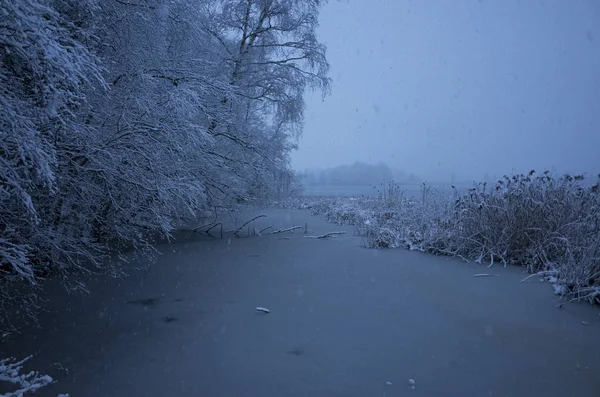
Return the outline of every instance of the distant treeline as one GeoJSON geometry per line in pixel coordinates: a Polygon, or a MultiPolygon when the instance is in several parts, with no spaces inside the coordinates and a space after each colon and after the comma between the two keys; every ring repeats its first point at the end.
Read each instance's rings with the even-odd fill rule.
{"type": "Polygon", "coordinates": [[[343,165],[326,169],[305,171],[299,175],[303,184],[308,185],[366,185],[379,184],[391,181],[398,183],[417,183],[421,181],[416,175],[393,169],[383,163],[374,164],[368,164],[360,162],[356,162],[349,165],[343,165]]]}

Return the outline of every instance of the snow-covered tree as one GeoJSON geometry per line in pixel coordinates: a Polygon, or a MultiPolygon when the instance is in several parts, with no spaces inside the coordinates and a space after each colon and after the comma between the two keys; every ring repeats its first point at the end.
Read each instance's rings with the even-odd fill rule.
{"type": "Polygon", "coordinates": [[[289,154],[302,127],[304,89],[315,88],[327,93],[330,85],[325,49],[315,36],[320,0],[276,0],[127,0],[0,0],[0,209],[0,288],[5,306],[13,299],[29,299],[32,295],[17,296],[13,284],[24,281],[35,287],[40,276],[59,272],[71,286],[79,285],[74,274],[104,266],[104,256],[115,242],[149,248],[147,237],[158,232],[167,236],[181,220],[232,202],[283,195],[293,187],[293,175],[289,166],[289,154]]]}
{"type": "Polygon", "coordinates": [[[222,48],[222,57],[220,63],[228,72],[231,84],[235,89],[236,102],[229,97],[223,98],[223,102],[228,103],[230,111],[241,116],[235,124],[219,122],[216,118],[208,129],[213,136],[224,136],[238,144],[253,149],[248,152],[247,162],[255,167],[246,171],[255,175],[250,187],[254,192],[261,187],[268,186],[265,181],[273,179],[273,174],[288,168],[289,160],[286,156],[293,147],[293,140],[301,130],[304,107],[303,92],[308,88],[321,90],[326,95],[330,87],[330,80],[327,76],[329,66],[325,56],[325,47],[316,39],[316,29],[318,25],[318,11],[323,2],[316,0],[244,0],[232,1],[212,0],[206,2],[204,13],[208,16],[202,20],[202,26],[222,48]]]}
{"type": "MultiPolygon", "coordinates": [[[[17,294],[12,288],[13,282],[23,281],[35,285],[35,266],[44,256],[38,256],[40,246],[60,245],[44,228],[52,215],[45,204],[47,197],[57,194],[57,144],[61,136],[78,134],[79,130],[71,121],[85,101],[85,89],[92,83],[102,85],[103,81],[97,57],[81,42],[86,36],[69,17],[66,1],[54,2],[38,0],[26,0],[20,1],[0,0],[0,118],[0,255],[1,265],[0,290],[3,307],[9,307],[17,294]]],[[[83,1],[78,6],[82,13],[93,13],[94,3],[83,1]]]]}

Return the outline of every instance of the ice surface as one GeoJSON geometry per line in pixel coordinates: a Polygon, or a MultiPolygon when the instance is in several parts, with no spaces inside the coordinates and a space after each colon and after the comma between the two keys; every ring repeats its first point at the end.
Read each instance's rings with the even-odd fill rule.
{"type": "MultiPolygon", "coordinates": [[[[381,395],[382,377],[395,384],[420,379],[414,394],[463,396],[496,395],[561,397],[569,395],[594,397],[600,389],[600,323],[594,306],[571,304],[559,311],[547,283],[521,283],[523,269],[511,267],[495,269],[502,277],[472,278],[483,269],[481,265],[407,250],[371,250],[362,248],[351,227],[335,227],[348,233],[342,238],[324,242],[303,238],[303,233],[289,234],[290,240],[280,240],[281,235],[242,238],[189,240],[159,247],[162,256],[146,271],[134,271],[125,279],[99,278],[89,284],[90,298],[64,294],[61,286],[49,286],[49,295],[58,310],[41,316],[41,329],[27,329],[3,346],[5,355],[20,356],[25,346],[37,355],[31,359],[31,368],[44,369],[57,381],[34,395],[55,397],[59,393],[90,397],[132,395],[196,395],[199,389],[206,396],[247,396],[342,395],[350,397],[381,395]],[[276,316],[257,316],[253,304],[266,304],[276,316]],[[59,361],[69,373],[50,365],[59,361]]],[[[303,211],[266,211],[267,217],[256,221],[255,228],[284,228],[307,223],[313,235],[322,235],[332,230],[332,225],[303,211]]]]}

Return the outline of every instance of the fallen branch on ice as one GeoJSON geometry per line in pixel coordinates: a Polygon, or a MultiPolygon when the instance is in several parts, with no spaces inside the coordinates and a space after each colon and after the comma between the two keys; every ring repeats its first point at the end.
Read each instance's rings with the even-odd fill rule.
{"type": "Polygon", "coordinates": [[[192,230],[196,232],[200,231],[200,229],[204,228],[209,226],[214,227],[215,223],[213,222],[206,224],[193,228],[192,230]]]}
{"type": "Polygon", "coordinates": [[[271,232],[271,234],[275,234],[280,233],[287,232],[291,231],[292,232],[297,229],[301,229],[304,227],[302,226],[292,226],[294,227],[279,229],[275,230],[271,232]]]}
{"type": "Polygon", "coordinates": [[[215,237],[210,232],[212,229],[220,225],[221,227],[221,238],[223,238],[223,236],[222,223],[216,222],[218,223],[211,223],[203,225],[197,227],[192,229],[192,231],[199,233],[203,233],[211,237],[215,237]],[[206,227],[209,227],[205,230],[200,230],[206,227]]]}
{"type": "Polygon", "coordinates": [[[223,238],[223,232],[222,223],[216,223],[206,230],[205,233],[210,236],[213,236],[210,234],[210,230],[211,230],[215,227],[219,225],[221,225],[221,238],[223,238]]]}
{"type": "Polygon", "coordinates": [[[268,226],[264,228],[259,231],[260,235],[261,234],[267,230],[271,228],[272,228],[272,226],[268,226]]]}
{"type": "Polygon", "coordinates": [[[480,273],[476,274],[474,274],[473,277],[495,277],[500,275],[498,274],[481,273],[480,273]]]}
{"type": "Polygon", "coordinates": [[[246,222],[234,232],[234,235],[236,235],[247,225],[251,222],[257,219],[262,218],[267,216],[263,214],[255,217],[246,222]]]}
{"type": "Polygon", "coordinates": [[[304,236],[305,238],[322,239],[323,239],[331,237],[335,237],[337,235],[347,234],[346,233],[345,231],[339,231],[337,232],[330,232],[322,235],[314,236],[304,236]]]}
{"type": "Polygon", "coordinates": [[[543,271],[532,274],[521,280],[520,282],[524,282],[533,277],[538,276],[549,276],[558,275],[558,271],[552,270],[548,270],[550,271],[543,271]]]}

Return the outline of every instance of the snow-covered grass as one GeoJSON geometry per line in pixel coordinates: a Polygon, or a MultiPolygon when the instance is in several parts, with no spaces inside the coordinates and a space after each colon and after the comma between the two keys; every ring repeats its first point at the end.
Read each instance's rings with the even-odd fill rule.
{"type": "Polygon", "coordinates": [[[593,186],[585,186],[583,176],[570,176],[554,177],[548,172],[538,175],[533,170],[528,174],[506,176],[491,187],[484,183],[476,184],[462,195],[454,188],[449,194],[423,184],[419,197],[408,197],[397,184],[390,183],[376,195],[348,198],[297,198],[290,206],[309,209],[315,214],[322,214],[332,223],[355,226],[357,235],[363,237],[364,245],[371,248],[403,248],[459,257],[465,260],[492,265],[496,263],[524,266],[532,274],[539,273],[555,284],[555,292],[570,299],[600,303],[600,181],[593,186]]]}

